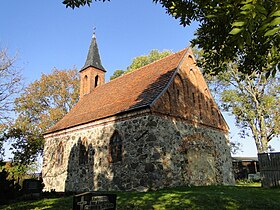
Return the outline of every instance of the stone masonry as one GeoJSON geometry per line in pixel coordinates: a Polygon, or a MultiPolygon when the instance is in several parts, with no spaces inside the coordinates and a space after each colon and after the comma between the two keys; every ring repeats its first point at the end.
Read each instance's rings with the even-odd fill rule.
{"type": "Polygon", "coordinates": [[[44,163],[49,165],[43,171],[45,190],[55,189],[57,191],[123,190],[132,191],[144,191],[152,189],[185,185],[233,184],[234,182],[231,166],[231,160],[227,137],[224,133],[220,131],[202,127],[196,127],[179,121],[175,121],[167,117],[164,118],[154,115],[147,114],[130,120],[94,126],[90,129],[82,130],[66,134],[61,134],[46,141],[44,163]],[[123,141],[124,148],[123,159],[121,162],[113,163],[109,163],[108,158],[109,155],[108,148],[109,141],[115,130],[119,132],[123,141]],[[78,158],[78,146],[85,137],[89,145],[88,150],[89,160],[87,164],[79,165],[78,158]],[[57,145],[61,143],[65,146],[62,165],[56,166],[56,155],[57,145]]]}

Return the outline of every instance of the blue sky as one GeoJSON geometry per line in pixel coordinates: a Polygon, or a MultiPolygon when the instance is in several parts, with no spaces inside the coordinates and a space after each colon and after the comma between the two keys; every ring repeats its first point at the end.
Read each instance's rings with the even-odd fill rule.
{"type": "Polygon", "coordinates": [[[179,25],[179,21],[172,18],[166,14],[164,8],[151,2],[153,0],[120,0],[103,3],[101,2],[94,2],[92,6],[73,10],[69,8],[66,9],[61,0],[55,1],[41,1],[30,0],[26,1],[7,1],[1,2],[0,15],[1,19],[0,38],[0,46],[9,48],[11,53],[18,52],[19,60],[18,64],[23,68],[24,76],[29,82],[39,78],[42,72],[48,73],[55,67],[59,69],[66,69],[76,67],[81,68],[84,64],[94,27],[96,27],[96,34],[103,65],[108,72],[106,78],[108,79],[115,69],[125,69],[131,62],[134,57],[148,53],[152,49],[158,49],[160,50],[169,49],[177,51],[187,47],[197,25],[185,28],[179,25]]]}
{"type": "MultiPolygon", "coordinates": [[[[26,84],[40,78],[42,73],[46,74],[51,72],[53,68],[64,69],[70,69],[74,67],[81,68],[85,62],[94,27],[96,27],[96,33],[98,45],[103,65],[107,71],[106,80],[108,81],[110,77],[116,69],[125,69],[131,62],[134,57],[141,55],[147,54],[153,49],[163,50],[168,49],[175,52],[187,47],[194,36],[194,32],[198,26],[197,23],[186,27],[182,27],[179,22],[165,13],[165,9],[149,0],[111,0],[111,2],[94,2],[91,7],[84,7],[73,10],[69,8],[66,9],[61,0],[42,1],[34,0],[26,1],[2,1],[0,9],[0,48],[8,48],[11,56],[17,54],[18,59],[16,66],[22,70],[26,84]]],[[[256,156],[256,149],[253,141],[250,139],[246,141],[240,141],[243,145],[243,153],[237,154],[244,156],[256,156]]],[[[225,116],[231,128],[233,138],[238,139],[237,130],[234,126],[234,122],[232,117],[225,116]]],[[[279,150],[279,141],[273,145],[279,150]]]]}

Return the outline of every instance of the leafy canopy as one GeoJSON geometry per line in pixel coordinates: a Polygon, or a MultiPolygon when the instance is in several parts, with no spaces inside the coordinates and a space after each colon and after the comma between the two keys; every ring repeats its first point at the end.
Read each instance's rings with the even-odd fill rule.
{"type": "Polygon", "coordinates": [[[213,92],[217,94],[217,98],[222,109],[222,110],[231,113],[235,118],[236,124],[240,129],[240,133],[243,138],[251,134],[255,141],[258,153],[268,152],[269,147],[268,144],[272,139],[276,139],[280,134],[280,88],[280,79],[278,74],[273,77],[272,76],[266,77],[265,73],[254,73],[250,75],[244,74],[240,72],[236,69],[236,65],[232,64],[228,64],[228,71],[225,73],[220,73],[216,76],[206,75],[210,85],[209,85],[213,92]]]}
{"type": "Polygon", "coordinates": [[[163,58],[173,53],[169,50],[165,50],[161,52],[155,49],[153,51],[152,49],[148,55],[146,55],[138,56],[133,59],[131,64],[128,66],[126,70],[116,70],[110,78],[110,80],[112,80],[116,78],[141,67],[146,65],[163,58]]]}
{"type": "Polygon", "coordinates": [[[28,85],[23,92],[15,101],[15,109],[17,114],[17,118],[13,126],[6,132],[2,138],[5,141],[12,141],[12,148],[14,156],[14,160],[24,164],[28,164],[35,161],[37,156],[41,154],[43,149],[43,133],[58,121],[77,103],[79,96],[79,77],[77,69],[71,70],[62,70],[54,69],[52,73],[47,75],[42,74],[41,78],[28,85]]]}
{"type": "Polygon", "coordinates": [[[182,25],[188,25],[193,21],[198,21],[200,24],[196,34],[196,38],[191,42],[204,50],[204,60],[200,64],[206,72],[216,73],[227,70],[227,63],[232,62],[238,66],[238,71],[248,74],[255,72],[264,72],[268,74],[275,74],[279,67],[279,56],[280,38],[279,34],[280,28],[280,2],[277,0],[266,1],[260,0],[237,0],[215,1],[209,0],[205,1],[197,0],[190,1],[182,0],[154,0],[160,3],[165,7],[168,13],[176,18],[179,18],[182,25]]]}
{"type": "MultiPolygon", "coordinates": [[[[92,2],[92,0],[64,0],[63,3],[64,5],[65,3],[66,7],[71,7],[73,10],[75,7],[80,8],[78,7],[83,6],[87,5],[90,6],[90,5],[92,2]]],[[[94,0],[97,1],[101,1],[105,2],[106,0],[94,0]]],[[[109,1],[111,0],[108,0],[109,1]]]]}

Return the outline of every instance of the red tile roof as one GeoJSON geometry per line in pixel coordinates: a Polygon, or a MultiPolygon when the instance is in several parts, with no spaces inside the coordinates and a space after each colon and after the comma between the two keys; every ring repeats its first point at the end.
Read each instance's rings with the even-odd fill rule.
{"type": "Polygon", "coordinates": [[[180,62],[188,49],[185,49],[171,55],[133,71],[133,72],[126,74],[94,89],[91,93],[82,97],[73,109],[63,118],[46,132],[46,134],[94,121],[111,116],[136,109],[149,106],[162,92],[168,84],[180,62]]]}

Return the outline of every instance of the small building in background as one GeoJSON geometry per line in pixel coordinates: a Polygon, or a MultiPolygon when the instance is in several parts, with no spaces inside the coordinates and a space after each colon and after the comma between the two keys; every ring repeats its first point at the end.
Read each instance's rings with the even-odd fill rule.
{"type": "Polygon", "coordinates": [[[260,171],[259,166],[258,158],[256,157],[232,157],[232,162],[233,166],[234,174],[236,180],[245,179],[250,179],[250,176],[247,175],[252,174],[259,174],[260,171]]]}

